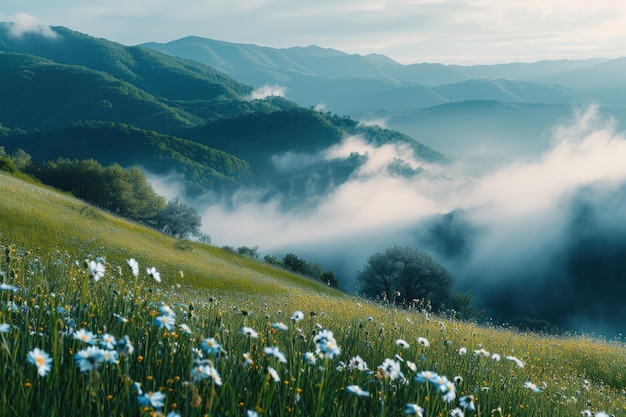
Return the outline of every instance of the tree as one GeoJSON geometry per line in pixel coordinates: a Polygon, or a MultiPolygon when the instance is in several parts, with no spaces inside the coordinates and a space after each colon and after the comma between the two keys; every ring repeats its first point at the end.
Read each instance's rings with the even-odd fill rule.
{"type": "Polygon", "coordinates": [[[330,286],[335,288],[339,288],[339,282],[338,280],[332,271],[326,271],[321,274],[320,279],[323,282],[330,286]]]}
{"type": "Polygon", "coordinates": [[[435,311],[441,310],[450,305],[453,300],[454,294],[453,285],[454,279],[450,273],[430,256],[424,252],[407,247],[393,247],[369,257],[363,269],[357,273],[357,283],[359,292],[369,298],[380,299],[396,304],[406,306],[411,305],[418,301],[429,302],[435,311]]]}
{"type": "Polygon", "coordinates": [[[303,273],[307,272],[305,270],[307,264],[305,260],[299,258],[294,253],[288,253],[283,259],[282,264],[287,268],[295,272],[303,273]]]}
{"type": "Polygon", "coordinates": [[[186,239],[195,236],[201,235],[200,229],[201,223],[201,216],[195,208],[182,202],[177,196],[168,202],[165,208],[157,216],[156,226],[163,232],[180,239],[186,239]]]}
{"type": "Polygon", "coordinates": [[[245,246],[241,246],[237,248],[237,253],[243,256],[245,256],[254,259],[258,259],[259,256],[258,251],[259,247],[258,246],[250,247],[245,246]]]}

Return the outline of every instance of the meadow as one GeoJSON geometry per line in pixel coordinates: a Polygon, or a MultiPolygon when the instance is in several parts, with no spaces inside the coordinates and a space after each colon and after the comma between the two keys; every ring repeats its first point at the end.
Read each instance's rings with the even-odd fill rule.
{"type": "Polygon", "coordinates": [[[0,416],[403,416],[549,416],[553,417],[626,415],[626,347],[622,341],[582,335],[551,337],[455,320],[453,316],[437,316],[419,306],[409,310],[371,303],[269,265],[204,244],[179,241],[101,211],[67,195],[27,181],[0,173],[0,401],[0,416]]]}

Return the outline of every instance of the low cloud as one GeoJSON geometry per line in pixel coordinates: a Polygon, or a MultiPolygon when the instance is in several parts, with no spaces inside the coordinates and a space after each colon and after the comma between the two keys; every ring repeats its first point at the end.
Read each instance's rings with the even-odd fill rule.
{"type": "Polygon", "coordinates": [[[43,23],[36,18],[25,13],[16,13],[13,17],[13,21],[9,26],[9,35],[15,38],[20,38],[29,35],[37,35],[53,39],[59,36],[50,26],[43,23]]]}
{"type": "Polygon", "coordinates": [[[287,88],[282,86],[276,85],[264,85],[264,86],[256,89],[251,92],[249,98],[251,100],[259,99],[263,99],[271,96],[275,96],[284,97],[287,90],[287,88]]]}
{"type": "Polygon", "coordinates": [[[357,137],[346,138],[342,143],[315,154],[285,154],[274,159],[275,164],[289,171],[307,164],[358,154],[364,161],[347,181],[336,185],[329,194],[316,196],[314,205],[305,204],[286,209],[277,198],[268,200],[264,190],[242,190],[226,204],[215,204],[202,208],[204,232],[210,234],[216,245],[259,246],[261,253],[279,256],[292,252],[310,262],[317,262],[336,273],[344,289],[354,290],[356,274],[370,255],[395,245],[415,247],[428,252],[454,274],[459,291],[471,290],[477,303],[502,322],[518,315],[553,320],[561,326],[612,329],[617,326],[612,318],[617,307],[602,303],[606,296],[587,288],[588,284],[605,279],[597,288],[610,294],[622,293],[626,288],[613,266],[626,263],[626,232],[626,191],[626,138],[615,130],[615,123],[593,108],[575,115],[570,124],[555,127],[552,148],[532,160],[520,161],[484,172],[462,164],[435,165],[419,160],[408,148],[396,145],[374,146],[357,137]],[[399,161],[418,175],[404,176],[389,168],[399,161]],[[594,293],[596,298],[589,300],[584,295],[594,293]]]}
{"type": "Polygon", "coordinates": [[[359,125],[364,126],[377,126],[383,128],[387,128],[386,121],[385,119],[380,118],[378,119],[368,119],[359,121],[359,125]]]}

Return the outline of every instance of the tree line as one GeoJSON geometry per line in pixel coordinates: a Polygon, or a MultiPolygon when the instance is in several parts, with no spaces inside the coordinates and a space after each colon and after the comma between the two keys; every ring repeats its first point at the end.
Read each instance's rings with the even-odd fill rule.
{"type": "Polygon", "coordinates": [[[0,146],[0,169],[9,172],[23,172],[48,185],[70,193],[76,197],[119,216],[147,225],[179,239],[201,238],[205,241],[209,238],[201,233],[201,216],[195,208],[183,202],[177,197],[169,201],[156,193],[139,167],[122,168],[118,163],[105,167],[94,159],[74,160],[63,158],[38,164],[32,161],[29,154],[20,149],[9,156],[0,146]]]}

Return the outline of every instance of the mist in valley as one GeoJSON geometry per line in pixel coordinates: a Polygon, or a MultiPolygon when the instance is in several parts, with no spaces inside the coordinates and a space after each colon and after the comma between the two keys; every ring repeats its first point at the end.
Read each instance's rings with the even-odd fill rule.
{"type": "MultiPolygon", "coordinates": [[[[532,156],[498,158],[498,163],[488,166],[477,166],[463,158],[444,164],[425,163],[409,149],[398,145],[373,146],[358,137],[348,137],[340,144],[314,154],[281,154],[273,159],[281,174],[288,178],[317,163],[359,157],[361,162],[346,180],[321,190],[315,183],[315,175],[310,175],[310,183],[301,181],[297,199],[284,199],[290,190],[269,193],[264,189],[241,189],[226,202],[200,198],[193,202],[202,214],[204,232],[210,235],[215,246],[258,246],[261,256],[268,254],[280,258],[289,253],[333,271],[345,291],[356,292],[355,276],[369,256],[393,246],[409,246],[427,252],[448,269],[456,279],[457,291],[472,291],[474,306],[485,309],[494,323],[503,324],[517,316],[548,320],[563,329],[615,335],[620,332],[626,306],[620,299],[625,288],[626,244],[626,141],[613,119],[592,107],[575,113],[565,122],[554,125],[545,132],[545,150],[532,156]]],[[[152,177],[156,192],[170,197],[184,193],[174,180],[152,177]]]]}

